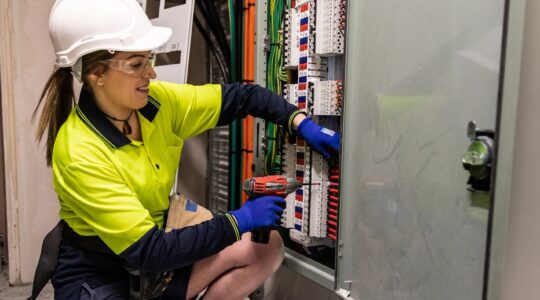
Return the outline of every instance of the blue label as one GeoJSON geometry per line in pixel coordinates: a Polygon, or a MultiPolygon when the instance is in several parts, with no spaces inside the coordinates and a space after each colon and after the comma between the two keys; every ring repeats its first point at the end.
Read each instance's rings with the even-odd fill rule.
{"type": "Polygon", "coordinates": [[[196,212],[197,210],[197,204],[189,199],[187,199],[185,209],[187,211],[196,212]]]}

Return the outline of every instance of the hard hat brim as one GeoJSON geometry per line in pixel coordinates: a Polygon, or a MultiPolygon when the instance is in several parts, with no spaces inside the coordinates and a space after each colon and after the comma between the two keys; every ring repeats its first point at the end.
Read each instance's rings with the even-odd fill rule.
{"type": "Polygon", "coordinates": [[[157,49],[167,43],[172,35],[172,29],[167,27],[153,26],[151,30],[142,36],[138,38],[133,44],[129,45],[124,48],[120,47],[117,49],[108,49],[106,50],[124,51],[128,51],[132,52],[153,50],[157,49]]]}
{"type": "MultiPolygon", "coordinates": [[[[153,26],[150,30],[143,35],[138,37],[136,40],[126,41],[123,43],[115,43],[116,45],[105,48],[101,45],[93,47],[88,45],[80,47],[88,49],[79,52],[78,58],[90,53],[102,50],[128,52],[149,51],[157,49],[167,43],[167,41],[172,37],[172,28],[157,26],[153,26]]],[[[63,63],[56,62],[56,67],[71,67],[77,62],[77,58],[68,59],[63,63]]]]}

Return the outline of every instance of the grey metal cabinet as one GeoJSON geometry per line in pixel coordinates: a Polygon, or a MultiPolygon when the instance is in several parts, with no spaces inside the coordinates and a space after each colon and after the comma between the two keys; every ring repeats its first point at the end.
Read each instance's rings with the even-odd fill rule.
{"type": "Polygon", "coordinates": [[[351,296],[356,299],[481,299],[484,286],[490,200],[490,192],[473,191],[468,184],[469,175],[462,165],[462,157],[470,142],[467,136],[467,123],[474,120],[480,128],[495,130],[496,124],[505,4],[504,0],[488,1],[468,1],[382,0],[378,1],[349,1],[343,141],[342,196],[340,239],[343,243],[338,260],[338,286],[351,291],[351,296]]]}

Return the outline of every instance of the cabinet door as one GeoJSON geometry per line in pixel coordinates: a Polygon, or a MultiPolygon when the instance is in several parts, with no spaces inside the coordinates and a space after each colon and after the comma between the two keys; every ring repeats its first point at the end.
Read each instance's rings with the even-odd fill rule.
{"type": "Polygon", "coordinates": [[[467,136],[467,124],[472,120],[482,129],[495,129],[504,13],[504,0],[445,1],[441,0],[358,0],[348,2],[347,59],[345,94],[340,237],[342,243],[338,257],[338,286],[350,290],[354,299],[482,299],[490,200],[490,192],[471,191],[468,184],[469,174],[462,166],[462,158],[471,141],[467,136]]]}

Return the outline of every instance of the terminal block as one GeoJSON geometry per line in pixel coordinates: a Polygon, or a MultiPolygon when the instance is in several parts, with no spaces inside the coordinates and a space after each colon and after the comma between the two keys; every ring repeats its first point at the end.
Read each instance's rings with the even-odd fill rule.
{"type": "Polygon", "coordinates": [[[313,83],[312,96],[313,96],[312,115],[329,116],[340,116],[342,111],[343,93],[343,82],[340,80],[335,80],[333,81],[318,81],[313,83]]]}
{"type": "Polygon", "coordinates": [[[316,38],[315,53],[318,55],[328,56],[341,55],[344,53],[344,45],[345,41],[344,32],[346,20],[346,4],[345,0],[317,0],[316,17],[316,38]]]}
{"type": "Polygon", "coordinates": [[[285,15],[284,28],[284,62],[283,69],[296,69],[298,66],[299,58],[298,37],[300,29],[300,25],[299,16],[295,8],[287,9],[285,15]]]}
{"type": "Polygon", "coordinates": [[[284,86],[283,95],[284,99],[285,99],[290,103],[298,107],[298,95],[297,97],[298,85],[296,84],[287,84],[284,86]]]}

